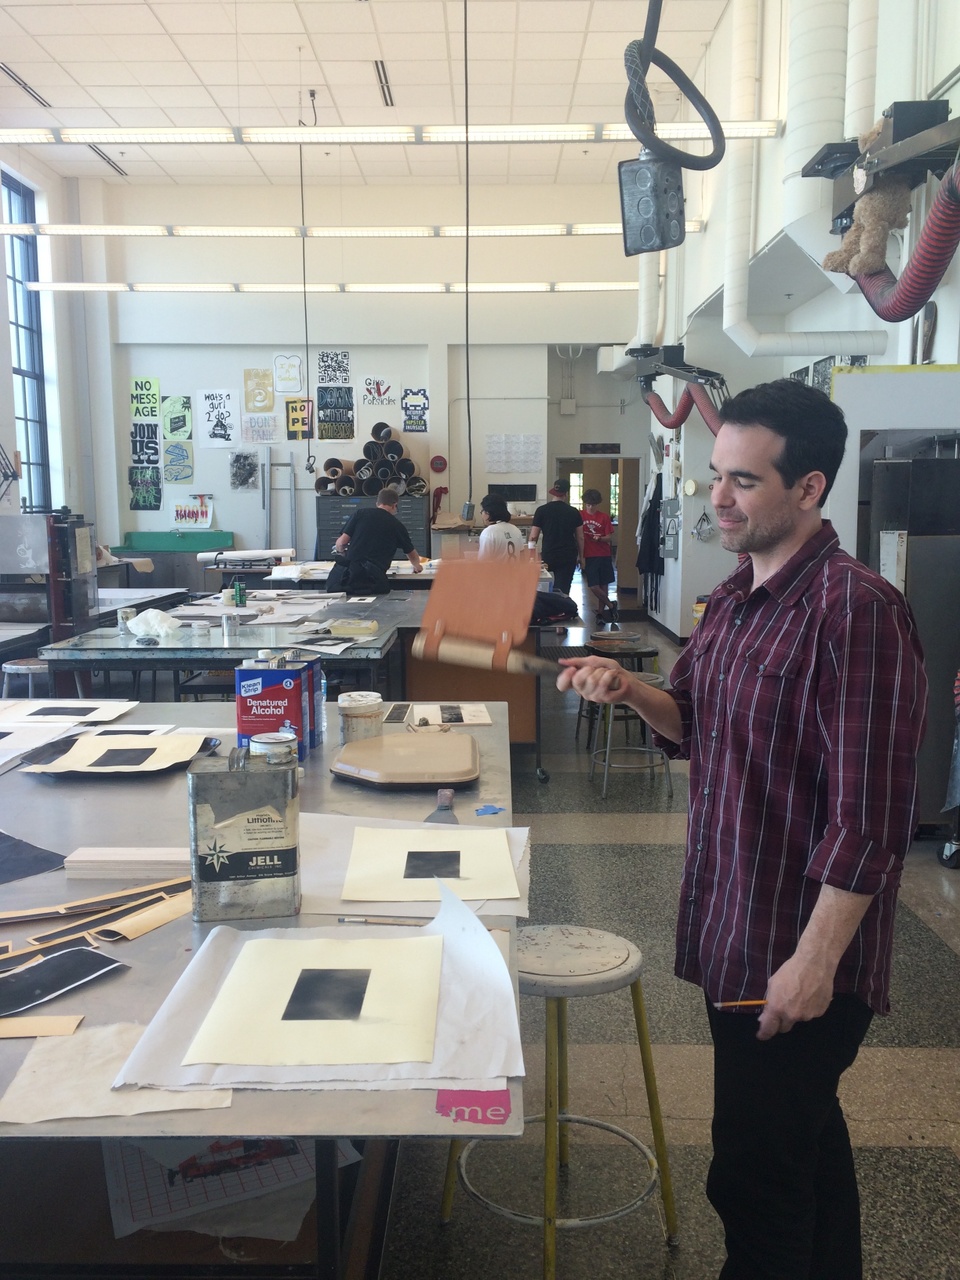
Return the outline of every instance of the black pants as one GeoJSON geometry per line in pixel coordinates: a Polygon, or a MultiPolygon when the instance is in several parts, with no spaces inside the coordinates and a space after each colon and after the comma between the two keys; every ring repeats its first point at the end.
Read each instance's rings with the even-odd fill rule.
{"type": "Polygon", "coordinates": [[[707,1004],[714,1045],[714,1155],[707,1181],[707,1195],[723,1222],[728,1256],[719,1280],[862,1280],[859,1199],[850,1140],[836,1091],[842,1072],[852,1064],[872,1019],[872,1011],[854,995],[837,995],[823,1017],[796,1025],[791,1031],[764,1042],[756,1040],[757,1016],[745,1013],[720,1012],[707,1004]]]}
{"type": "Polygon", "coordinates": [[[569,595],[572,583],[572,578],[579,562],[575,559],[571,561],[560,561],[552,560],[547,562],[547,566],[553,576],[553,590],[569,595]]]}

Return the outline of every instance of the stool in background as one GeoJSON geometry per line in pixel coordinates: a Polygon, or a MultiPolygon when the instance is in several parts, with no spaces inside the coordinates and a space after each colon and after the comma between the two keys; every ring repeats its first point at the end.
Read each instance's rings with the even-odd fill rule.
{"type": "MultiPolygon", "coordinates": [[[[610,769],[647,769],[651,771],[662,766],[667,786],[668,797],[673,798],[673,789],[669,758],[662,749],[649,745],[644,741],[642,745],[634,746],[627,743],[621,747],[613,746],[613,731],[616,723],[622,723],[627,727],[632,723],[640,723],[645,735],[646,724],[638,714],[630,708],[623,706],[618,711],[617,704],[609,704],[602,707],[602,714],[598,716],[591,751],[590,779],[593,778],[598,760],[602,757],[604,768],[602,796],[606,800],[610,769]],[[614,752],[630,753],[641,757],[638,761],[619,762],[611,759],[614,752]],[[600,747],[596,744],[604,723],[606,734],[605,746],[600,747]]],[[[662,676],[639,671],[635,678],[656,688],[663,688],[665,682],[662,676]]]]}
{"type": "Polygon", "coordinates": [[[660,1185],[668,1244],[676,1244],[679,1229],[641,981],[642,955],[638,947],[623,938],[606,932],[575,926],[534,926],[517,930],[517,955],[520,994],[542,996],[546,1001],[545,1073],[545,1114],[528,1118],[528,1123],[544,1121],[544,1209],[542,1218],[523,1214],[491,1201],[470,1184],[467,1168],[468,1157],[478,1141],[451,1143],[441,1213],[443,1222],[450,1220],[456,1177],[472,1199],[513,1222],[543,1226],[543,1280],[553,1280],[556,1273],[556,1230],[582,1227],[618,1219],[642,1205],[660,1185]],[[567,999],[609,993],[630,986],[630,990],[657,1158],[634,1136],[612,1124],[570,1113],[567,1053],[567,999]],[[558,1170],[569,1164],[569,1135],[566,1127],[574,1123],[607,1131],[631,1144],[645,1159],[651,1176],[632,1200],[618,1207],[588,1218],[556,1219],[558,1170]]]}
{"type": "MultiPolygon", "coordinates": [[[[650,660],[653,674],[659,674],[659,647],[649,644],[637,637],[621,633],[606,640],[602,634],[591,638],[591,642],[584,647],[583,654],[614,658],[626,669],[638,674],[644,672],[644,662],[650,660]]],[[[581,718],[586,718],[588,723],[588,744],[594,737],[598,705],[581,699],[579,703],[575,731],[575,740],[579,739],[581,718]]]]}
{"type": "MultiPolygon", "coordinates": [[[[34,698],[34,680],[38,675],[47,678],[49,689],[50,679],[48,663],[38,658],[23,658],[7,661],[2,664],[3,682],[1,697],[5,700],[9,695],[10,676],[23,675],[27,677],[29,699],[34,698]]],[[[79,671],[74,671],[77,694],[79,698],[85,697],[79,671]]]]}

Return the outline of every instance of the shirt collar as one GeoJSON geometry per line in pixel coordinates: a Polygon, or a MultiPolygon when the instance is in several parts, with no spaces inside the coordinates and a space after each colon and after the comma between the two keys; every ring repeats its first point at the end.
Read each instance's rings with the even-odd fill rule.
{"type": "MultiPolygon", "coordinates": [[[[800,599],[810,582],[824,562],[839,549],[839,539],[830,521],[824,520],[820,529],[782,566],[761,585],[769,594],[784,604],[793,605],[800,599]]],[[[748,555],[742,561],[722,585],[726,594],[743,601],[752,592],[752,565],[748,555]]]]}

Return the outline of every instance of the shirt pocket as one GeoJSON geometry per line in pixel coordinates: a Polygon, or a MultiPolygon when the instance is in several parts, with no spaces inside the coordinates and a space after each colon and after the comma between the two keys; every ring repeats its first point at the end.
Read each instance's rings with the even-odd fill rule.
{"type": "Polygon", "coordinates": [[[795,649],[759,644],[747,651],[744,656],[748,675],[759,680],[772,682],[777,681],[785,682],[795,680],[801,673],[804,667],[804,655],[795,649]]]}

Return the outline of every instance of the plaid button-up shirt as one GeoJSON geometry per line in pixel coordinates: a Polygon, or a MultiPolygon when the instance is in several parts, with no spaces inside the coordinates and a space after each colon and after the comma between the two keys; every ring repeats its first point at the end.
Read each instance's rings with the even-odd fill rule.
{"type": "Polygon", "coordinates": [[[875,1012],[887,1012],[894,912],[903,859],[913,835],[916,806],[916,757],[925,724],[927,685],[916,627],[904,598],[880,577],[842,551],[830,523],[761,586],[752,591],[752,566],[747,559],[713,592],[702,619],[672,670],[671,683],[684,725],[680,746],[657,739],[669,752],[691,759],[688,840],[677,935],[676,974],[701,986],[712,1002],[763,998],[769,976],[793,953],[823,884],[874,898],[838,968],[834,990],[859,995],[875,1012]]]}

